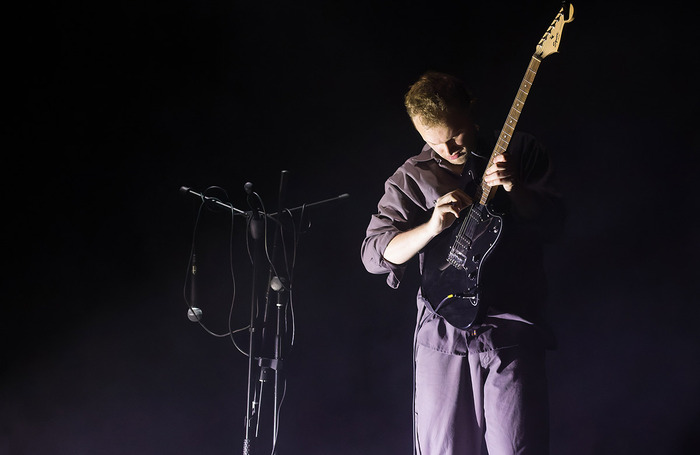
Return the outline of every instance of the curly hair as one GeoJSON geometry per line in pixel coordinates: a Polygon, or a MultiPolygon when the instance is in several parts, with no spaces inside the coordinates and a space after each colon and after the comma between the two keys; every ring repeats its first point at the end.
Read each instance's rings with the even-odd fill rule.
{"type": "Polygon", "coordinates": [[[412,118],[419,115],[422,122],[428,126],[432,126],[443,123],[454,115],[462,115],[470,113],[473,100],[468,88],[460,79],[448,74],[430,71],[421,76],[410,88],[404,97],[404,101],[408,114],[412,118]]]}

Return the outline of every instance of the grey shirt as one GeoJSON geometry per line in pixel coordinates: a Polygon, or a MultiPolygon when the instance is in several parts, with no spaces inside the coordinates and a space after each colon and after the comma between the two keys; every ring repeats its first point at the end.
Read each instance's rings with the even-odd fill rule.
{"type": "MultiPolygon", "coordinates": [[[[491,299],[488,303],[489,315],[482,325],[467,332],[452,327],[438,316],[428,313],[419,289],[417,298],[419,323],[417,342],[440,351],[463,355],[469,350],[492,349],[539,339],[551,346],[553,341],[545,320],[546,284],[542,262],[543,244],[560,230],[564,217],[563,205],[554,188],[551,160],[541,145],[530,135],[516,132],[510,142],[508,153],[518,166],[520,183],[530,192],[540,209],[538,216],[532,219],[519,218],[512,209],[510,198],[502,188],[498,189],[493,202],[504,214],[504,232],[488,261],[488,270],[481,285],[488,288],[491,299]]],[[[387,274],[387,284],[394,289],[398,287],[408,264],[396,265],[384,259],[383,253],[389,243],[398,233],[409,230],[427,221],[430,217],[436,199],[449,192],[459,188],[473,195],[481,178],[495,141],[495,135],[480,135],[477,149],[471,153],[461,175],[455,174],[426,143],[421,152],[405,161],[385,183],[385,191],[378,204],[378,212],[371,217],[361,251],[363,264],[368,271],[375,274],[387,274]]],[[[423,251],[418,257],[421,273],[423,266],[423,251]]]]}

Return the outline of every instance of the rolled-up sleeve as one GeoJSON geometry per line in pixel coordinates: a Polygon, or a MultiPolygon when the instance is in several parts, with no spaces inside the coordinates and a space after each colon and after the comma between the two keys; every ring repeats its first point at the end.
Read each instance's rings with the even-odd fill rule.
{"type": "Polygon", "coordinates": [[[371,217],[361,249],[362,261],[367,271],[374,274],[388,273],[387,284],[393,288],[398,288],[407,264],[396,265],[386,260],[383,255],[387,246],[396,235],[414,227],[417,214],[426,211],[416,203],[416,196],[421,200],[420,192],[409,191],[416,184],[406,178],[405,174],[398,172],[385,182],[385,192],[378,204],[378,212],[371,217]]]}

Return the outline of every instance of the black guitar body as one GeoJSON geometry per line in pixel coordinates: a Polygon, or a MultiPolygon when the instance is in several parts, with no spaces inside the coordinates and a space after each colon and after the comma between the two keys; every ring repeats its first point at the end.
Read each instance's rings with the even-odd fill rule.
{"type": "Polygon", "coordinates": [[[481,321],[487,309],[481,302],[479,286],[482,269],[501,234],[503,220],[501,216],[493,212],[488,206],[475,203],[470,209],[468,214],[457,219],[450,228],[444,231],[430,243],[425,251],[421,287],[422,296],[427,300],[429,309],[442,317],[451,325],[460,329],[467,329],[481,321]]]}

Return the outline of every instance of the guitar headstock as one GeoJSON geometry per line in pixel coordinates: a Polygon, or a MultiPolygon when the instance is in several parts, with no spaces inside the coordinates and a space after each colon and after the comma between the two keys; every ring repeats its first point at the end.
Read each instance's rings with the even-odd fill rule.
{"type": "Polygon", "coordinates": [[[565,24],[570,22],[574,19],[573,15],[574,11],[573,5],[565,1],[564,4],[558,13],[550,26],[542,38],[537,45],[535,55],[542,59],[543,59],[552,54],[557,52],[560,44],[562,31],[565,24]],[[565,11],[568,5],[568,14],[565,15],[565,11]]]}

